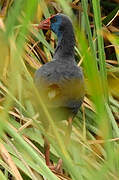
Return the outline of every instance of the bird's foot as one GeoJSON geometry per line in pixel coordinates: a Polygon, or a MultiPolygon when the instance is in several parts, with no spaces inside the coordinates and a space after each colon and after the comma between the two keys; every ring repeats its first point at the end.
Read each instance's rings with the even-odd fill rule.
{"type": "Polygon", "coordinates": [[[59,159],[58,163],[54,166],[54,165],[47,166],[51,169],[51,170],[57,172],[58,173],[62,173],[62,159],[59,159]]]}

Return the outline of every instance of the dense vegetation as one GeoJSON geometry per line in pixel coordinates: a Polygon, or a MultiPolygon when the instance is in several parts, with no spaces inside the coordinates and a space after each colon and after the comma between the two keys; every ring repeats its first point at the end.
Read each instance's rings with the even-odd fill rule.
{"type": "Polygon", "coordinates": [[[46,0],[1,0],[0,3],[0,180],[12,179],[21,180],[38,180],[42,179],[55,180],[59,179],[66,180],[90,180],[94,179],[99,180],[119,180],[119,146],[118,142],[119,138],[119,49],[119,0],[73,0],[60,0],[56,1],[46,0]],[[38,24],[42,19],[59,12],[64,13],[71,17],[75,29],[76,41],[75,53],[77,64],[82,67],[85,77],[86,96],[83,104],[77,116],[73,121],[71,139],[69,145],[65,146],[63,139],[65,130],[67,126],[67,121],[64,121],[55,123],[51,117],[34,85],[33,79],[35,71],[43,64],[51,60],[57,40],[55,35],[49,31],[38,31],[34,28],[34,24],[38,24]],[[60,157],[63,161],[63,173],[52,172],[45,164],[44,156],[43,139],[42,134],[46,135],[51,144],[51,160],[55,165],[60,157]],[[50,125],[49,131],[45,132],[42,120],[40,116],[41,111],[50,125]]]}

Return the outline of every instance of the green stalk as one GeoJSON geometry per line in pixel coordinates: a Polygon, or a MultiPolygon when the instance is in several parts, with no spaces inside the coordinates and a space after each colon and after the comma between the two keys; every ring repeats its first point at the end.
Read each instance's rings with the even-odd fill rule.
{"type": "Polygon", "coordinates": [[[41,168],[41,174],[47,178],[48,179],[57,180],[57,178],[45,164],[43,161],[35,151],[23,140],[21,136],[16,133],[16,131],[7,124],[6,125],[4,128],[7,133],[12,137],[13,137],[15,141],[19,143],[20,146],[26,151],[27,151],[27,152],[38,165],[39,163],[39,165],[41,168]]]}
{"type": "Polygon", "coordinates": [[[110,121],[114,130],[115,136],[115,137],[119,137],[119,129],[117,124],[112,113],[110,108],[108,104],[106,102],[105,104],[106,110],[110,121]]]}
{"type": "Polygon", "coordinates": [[[1,170],[0,171],[0,180],[7,180],[7,179],[3,174],[1,170]]]}
{"type": "Polygon", "coordinates": [[[18,0],[20,1],[14,1],[14,3],[10,10],[9,9],[8,16],[6,22],[6,30],[5,34],[7,38],[10,37],[13,31],[13,29],[15,25],[18,20],[18,17],[21,11],[22,6],[23,2],[23,0],[18,0]]]}
{"type": "Polygon", "coordinates": [[[99,56],[99,60],[100,72],[102,83],[104,94],[106,100],[108,100],[107,82],[106,64],[105,59],[104,44],[103,38],[101,33],[102,29],[101,17],[100,4],[100,0],[92,0],[94,15],[95,24],[97,33],[98,48],[99,56]]]}
{"type": "Polygon", "coordinates": [[[87,32],[88,37],[89,45],[91,49],[91,51],[93,54],[93,55],[95,58],[96,60],[96,54],[94,46],[92,39],[92,35],[90,25],[88,16],[87,11],[87,1],[85,0],[80,1],[82,2],[83,11],[85,19],[86,32],[87,32]]]}

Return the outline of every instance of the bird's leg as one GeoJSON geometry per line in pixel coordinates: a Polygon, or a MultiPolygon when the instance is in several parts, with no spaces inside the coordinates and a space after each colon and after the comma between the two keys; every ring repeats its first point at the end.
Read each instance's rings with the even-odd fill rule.
{"type": "MultiPolygon", "coordinates": [[[[68,119],[68,125],[67,130],[65,134],[65,144],[67,147],[70,141],[70,139],[72,128],[72,121],[73,117],[70,116],[68,119]]],[[[58,163],[57,164],[54,169],[55,170],[59,172],[62,172],[62,159],[59,159],[58,163]]]]}
{"type": "Polygon", "coordinates": [[[62,161],[60,158],[59,160],[56,166],[55,166],[50,163],[50,144],[46,137],[44,135],[44,144],[45,158],[46,165],[52,170],[54,170],[58,172],[62,172],[61,168],[62,166],[62,161]]]}
{"type": "Polygon", "coordinates": [[[58,172],[62,173],[62,159],[59,159],[57,165],[55,166],[55,170],[58,172]]]}
{"type": "MultiPolygon", "coordinates": [[[[52,170],[54,170],[58,172],[62,172],[62,159],[59,159],[59,160],[56,166],[53,166],[50,162],[50,144],[47,138],[44,136],[44,145],[45,157],[46,165],[52,170]]],[[[68,119],[68,125],[67,130],[65,134],[65,144],[67,147],[70,141],[70,139],[72,128],[72,121],[73,117],[71,115],[68,119]]]]}
{"type": "Polygon", "coordinates": [[[49,166],[50,166],[50,145],[46,137],[44,135],[44,145],[45,157],[46,165],[49,166]]]}

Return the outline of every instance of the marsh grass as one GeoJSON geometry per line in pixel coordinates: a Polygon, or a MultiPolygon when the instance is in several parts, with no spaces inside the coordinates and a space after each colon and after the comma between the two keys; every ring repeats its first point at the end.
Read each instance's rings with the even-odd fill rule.
{"type": "MultiPolygon", "coordinates": [[[[119,39],[115,32],[116,24],[113,25],[118,14],[119,8],[114,3],[112,12],[106,15],[106,19],[103,18],[105,4],[99,1],[92,0],[87,6],[87,1],[83,0],[81,2],[60,0],[56,3],[46,2],[41,0],[21,1],[13,1],[1,0],[0,27],[0,47],[1,51],[0,62],[0,179],[11,179],[13,176],[16,180],[29,179],[37,180],[44,179],[55,180],[59,179],[88,180],[97,179],[119,180],[119,147],[118,143],[119,137],[118,121],[119,117],[119,66],[118,68],[119,56],[118,52],[119,44],[119,39]],[[82,107],[74,121],[73,120],[71,139],[68,146],[65,145],[64,140],[65,132],[67,125],[67,121],[58,122],[52,118],[50,113],[46,108],[41,96],[38,92],[34,85],[33,78],[36,69],[51,59],[56,42],[56,36],[47,32],[37,32],[34,28],[33,24],[39,23],[42,16],[46,17],[59,11],[59,9],[74,19],[73,24],[75,29],[76,41],[76,61],[82,66],[85,76],[86,96],[82,107]],[[45,134],[51,144],[51,160],[55,165],[60,157],[63,161],[63,173],[52,172],[45,164],[44,156],[43,139],[42,134],[45,134]],[[48,131],[44,126],[44,119],[49,125],[48,131]],[[109,52],[110,42],[112,46],[113,55],[109,52]],[[79,18],[81,27],[79,27],[79,18]],[[111,59],[106,59],[110,56],[111,59]],[[111,21],[111,28],[109,25],[111,21]],[[112,30],[110,33],[110,27],[112,30]]],[[[110,7],[111,1],[107,6],[110,7]]]]}

